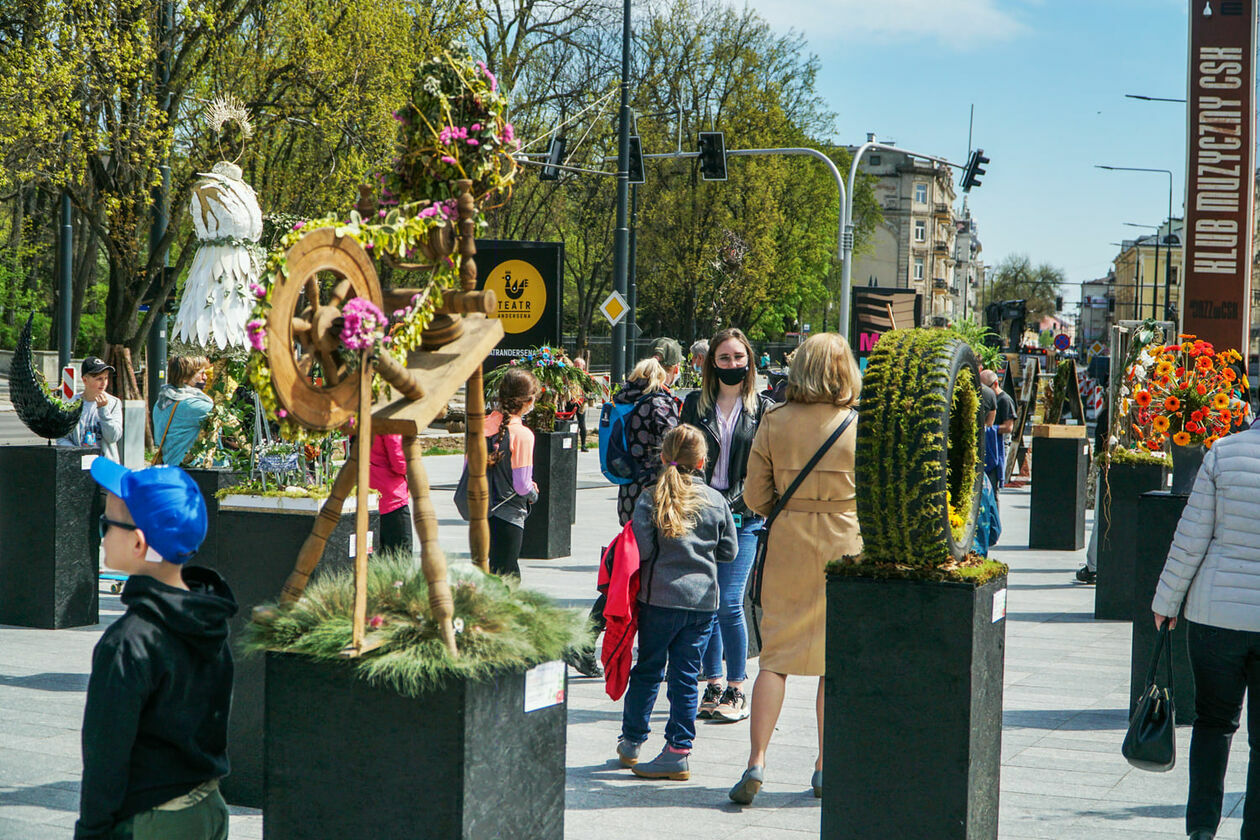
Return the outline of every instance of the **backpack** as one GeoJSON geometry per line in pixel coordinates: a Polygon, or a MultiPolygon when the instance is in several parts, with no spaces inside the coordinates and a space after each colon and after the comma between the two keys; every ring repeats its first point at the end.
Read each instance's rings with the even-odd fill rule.
{"type": "MultiPolygon", "coordinates": [[[[504,489],[498,463],[490,463],[493,455],[498,454],[499,459],[506,457],[510,459],[510,445],[511,437],[510,430],[506,430],[496,450],[493,445],[494,436],[485,437],[487,448],[487,478],[491,504],[488,513],[492,514],[517,495],[510,485],[504,489]]],[[[455,491],[455,503],[457,511],[463,520],[469,521],[468,491],[469,473],[467,460],[465,459],[463,470],[455,491]]]]}
{"type": "Polygon", "coordinates": [[[636,410],[641,401],[651,396],[645,395],[632,403],[626,403],[609,400],[602,406],[598,429],[600,467],[603,474],[612,484],[627,485],[635,481],[640,472],[640,467],[630,453],[630,445],[628,431],[629,415],[636,410]]]}

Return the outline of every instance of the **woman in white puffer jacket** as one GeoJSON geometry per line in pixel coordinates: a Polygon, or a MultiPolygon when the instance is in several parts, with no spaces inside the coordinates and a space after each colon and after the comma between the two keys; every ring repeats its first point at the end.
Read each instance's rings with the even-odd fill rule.
{"type": "MultiPolygon", "coordinates": [[[[1250,694],[1248,729],[1253,758],[1260,749],[1260,428],[1222,438],[1206,454],[1177,530],[1152,603],[1156,626],[1175,621],[1184,600],[1189,652],[1196,683],[1196,715],[1190,749],[1190,782],[1186,816],[1187,833],[1192,840],[1213,840],[1221,817],[1225,777],[1231,738],[1238,727],[1245,692],[1250,694]]],[[[1260,760],[1256,760],[1249,767],[1242,840],[1260,840],[1260,760]]]]}

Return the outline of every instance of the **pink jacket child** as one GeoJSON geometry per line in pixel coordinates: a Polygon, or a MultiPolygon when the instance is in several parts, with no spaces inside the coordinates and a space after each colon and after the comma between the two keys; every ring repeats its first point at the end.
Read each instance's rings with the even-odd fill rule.
{"type": "Polygon", "coordinates": [[[409,496],[406,478],[406,464],[399,434],[374,436],[369,458],[369,487],[380,494],[378,505],[380,517],[381,550],[411,550],[411,525],[407,505],[409,496]]]}

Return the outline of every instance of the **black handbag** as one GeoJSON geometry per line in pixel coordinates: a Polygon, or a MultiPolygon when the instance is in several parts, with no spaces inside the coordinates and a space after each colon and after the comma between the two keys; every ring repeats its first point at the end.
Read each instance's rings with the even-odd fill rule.
{"type": "Polygon", "coordinates": [[[1156,772],[1165,772],[1173,769],[1176,760],[1175,737],[1175,710],[1173,696],[1173,670],[1169,623],[1166,619],[1160,631],[1148,670],[1145,690],[1138,701],[1121,748],[1122,754],[1130,764],[1139,769],[1156,772]],[[1157,673],[1161,652],[1166,662],[1167,678],[1166,688],[1157,685],[1157,673]]]}
{"type": "Polygon", "coordinates": [[[803,481],[835,443],[857,416],[856,410],[852,410],[805,465],[775,504],[761,528],[756,531],[757,540],[750,579],[748,598],[752,607],[751,614],[757,652],[759,652],[762,643],[757,612],[761,607],[761,597],[765,563],[770,528],[781,511],[803,481]]]}

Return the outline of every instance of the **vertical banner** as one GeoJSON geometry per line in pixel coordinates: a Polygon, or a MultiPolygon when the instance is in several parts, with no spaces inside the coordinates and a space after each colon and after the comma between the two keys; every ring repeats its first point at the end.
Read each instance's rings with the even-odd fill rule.
{"type": "Polygon", "coordinates": [[[476,260],[478,272],[478,289],[493,290],[497,299],[497,317],[502,321],[505,335],[486,360],[483,368],[488,370],[506,363],[514,356],[523,355],[528,348],[542,345],[559,346],[562,340],[563,288],[563,243],[558,243],[478,239],[476,243],[476,260]]]}
{"type": "Polygon", "coordinates": [[[1218,348],[1248,351],[1254,198],[1255,55],[1256,0],[1191,0],[1189,25],[1188,124],[1182,306],[1181,330],[1213,343],[1218,348]]]}
{"type": "Polygon", "coordinates": [[[854,353],[859,365],[860,370],[864,371],[871,351],[882,335],[895,327],[901,329],[917,327],[921,317],[922,299],[914,289],[861,287],[853,290],[850,333],[854,353]]]}

